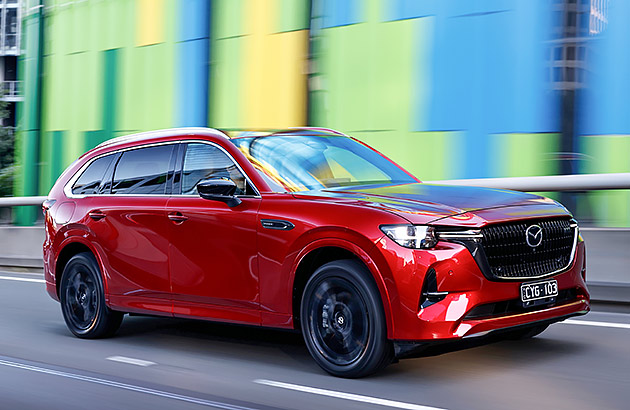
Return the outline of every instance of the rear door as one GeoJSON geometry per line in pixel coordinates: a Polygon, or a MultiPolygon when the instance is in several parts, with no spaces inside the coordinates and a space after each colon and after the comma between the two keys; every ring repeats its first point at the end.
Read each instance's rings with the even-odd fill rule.
{"type": "Polygon", "coordinates": [[[173,143],[126,150],[122,152],[114,168],[110,186],[101,195],[90,198],[89,225],[96,238],[95,243],[101,248],[108,279],[108,289],[110,301],[113,305],[131,312],[151,311],[172,315],[172,303],[170,293],[170,282],[168,264],[168,238],[170,226],[165,210],[169,192],[167,187],[173,164],[177,145],[173,143]]]}
{"type": "Polygon", "coordinates": [[[169,258],[175,315],[186,317],[204,317],[244,323],[260,323],[256,223],[260,198],[250,182],[230,155],[218,145],[207,141],[182,144],[185,151],[173,195],[167,205],[167,212],[170,219],[170,237],[169,258]],[[207,178],[229,178],[236,183],[242,204],[231,208],[222,202],[203,199],[197,193],[196,184],[207,178]]]}

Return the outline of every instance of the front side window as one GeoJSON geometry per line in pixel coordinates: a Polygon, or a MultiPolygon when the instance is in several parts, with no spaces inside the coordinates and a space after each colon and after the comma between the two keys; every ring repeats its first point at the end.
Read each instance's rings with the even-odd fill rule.
{"type": "Polygon", "coordinates": [[[162,195],[166,193],[167,180],[169,165],[173,151],[173,144],[149,147],[125,151],[122,155],[115,169],[112,190],[112,194],[158,195],[162,195]]]}
{"type": "Polygon", "coordinates": [[[237,188],[235,195],[248,195],[253,193],[251,187],[248,187],[246,179],[242,173],[231,158],[219,148],[213,145],[202,143],[188,143],[183,165],[182,180],[182,194],[187,195],[197,195],[196,187],[199,182],[205,179],[214,178],[224,178],[231,179],[236,184],[237,188]]]}
{"type": "MultiPolygon", "coordinates": [[[[112,154],[94,160],[85,170],[75,182],[72,188],[72,193],[75,195],[92,195],[102,193],[101,187],[103,182],[103,179],[115,156],[112,154]]],[[[108,173],[111,178],[111,171],[108,173]]]]}

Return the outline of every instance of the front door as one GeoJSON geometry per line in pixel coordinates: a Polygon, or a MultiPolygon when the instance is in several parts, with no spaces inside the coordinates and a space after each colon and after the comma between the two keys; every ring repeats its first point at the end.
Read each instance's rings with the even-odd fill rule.
{"type": "Polygon", "coordinates": [[[168,202],[166,211],[171,224],[169,254],[169,264],[175,316],[208,318],[245,323],[260,324],[256,222],[260,199],[233,159],[220,146],[207,142],[187,143],[179,184],[182,188],[177,187],[179,195],[172,195],[168,202]],[[229,178],[236,183],[241,202],[238,206],[229,207],[226,203],[203,199],[197,195],[196,184],[207,178],[229,178]]]}

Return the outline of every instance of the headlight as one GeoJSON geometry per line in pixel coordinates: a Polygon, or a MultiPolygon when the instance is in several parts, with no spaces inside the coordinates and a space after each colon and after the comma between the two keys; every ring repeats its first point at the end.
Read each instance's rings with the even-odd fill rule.
{"type": "Polygon", "coordinates": [[[387,236],[403,247],[418,249],[426,249],[434,247],[438,241],[434,227],[421,225],[382,225],[380,228],[387,236]]]}

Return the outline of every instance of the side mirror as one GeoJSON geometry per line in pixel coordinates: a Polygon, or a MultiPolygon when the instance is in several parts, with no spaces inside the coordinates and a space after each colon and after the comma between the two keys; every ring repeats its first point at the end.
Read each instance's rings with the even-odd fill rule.
{"type": "Polygon", "coordinates": [[[229,179],[213,178],[200,181],[197,185],[197,190],[200,196],[205,199],[219,201],[226,203],[230,207],[234,207],[240,204],[242,201],[238,198],[234,196],[237,187],[233,181],[229,179]]]}

